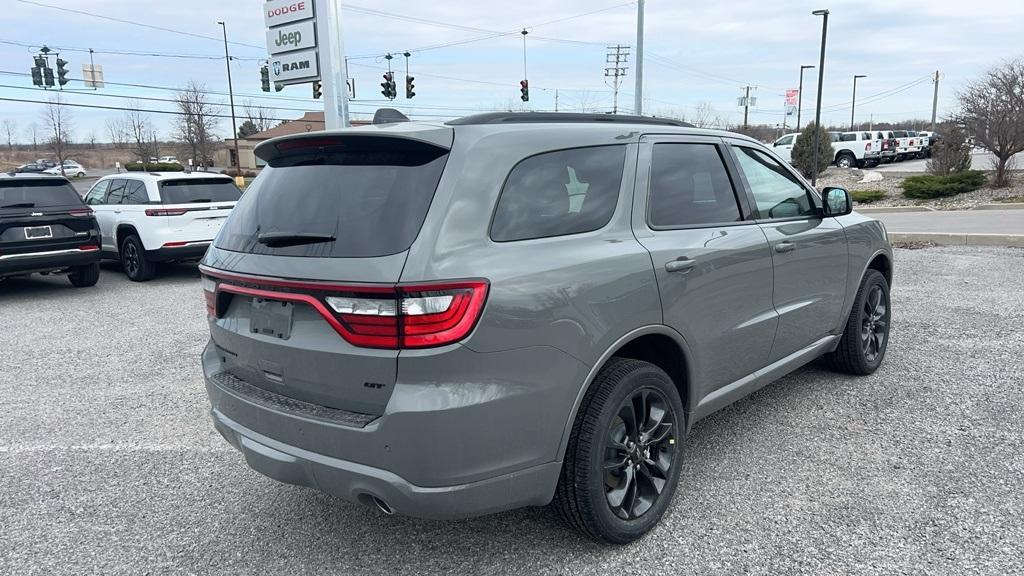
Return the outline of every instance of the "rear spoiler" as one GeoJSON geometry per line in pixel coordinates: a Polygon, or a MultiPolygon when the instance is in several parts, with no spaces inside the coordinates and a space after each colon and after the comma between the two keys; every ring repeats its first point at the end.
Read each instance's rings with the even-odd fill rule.
{"type": "Polygon", "coordinates": [[[255,156],[272,166],[280,159],[291,156],[325,153],[338,153],[348,151],[363,151],[369,149],[384,149],[433,148],[447,152],[452,146],[454,132],[452,128],[406,122],[390,122],[382,125],[373,125],[334,131],[311,132],[274,138],[258,144],[254,150],[255,156]]]}

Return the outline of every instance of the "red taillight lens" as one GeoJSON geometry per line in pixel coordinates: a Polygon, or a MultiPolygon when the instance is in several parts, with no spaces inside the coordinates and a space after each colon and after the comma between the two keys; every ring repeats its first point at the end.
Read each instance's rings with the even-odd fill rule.
{"type": "Polygon", "coordinates": [[[69,215],[75,217],[91,217],[94,213],[91,208],[83,208],[79,209],[73,209],[69,211],[69,215]]]}
{"type": "Polygon", "coordinates": [[[866,142],[864,150],[867,151],[871,151],[872,147],[872,146],[871,142],[866,142]]]}
{"type": "Polygon", "coordinates": [[[400,286],[401,304],[402,348],[419,348],[439,346],[456,342],[467,336],[474,327],[481,314],[486,299],[488,284],[482,281],[410,286],[400,286]]]}
{"type": "Polygon", "coordinates": [[[78,247],[78,250],[83,251],[95,251],[99,250],[99,246],[93,245],[83,245],[78,247]]]}
{"type": "Polygon", "coordinates": [[[144,213],[148,216],[178,216],[183,215],[188,212],[188,209],[146,209],[144,213]]]}

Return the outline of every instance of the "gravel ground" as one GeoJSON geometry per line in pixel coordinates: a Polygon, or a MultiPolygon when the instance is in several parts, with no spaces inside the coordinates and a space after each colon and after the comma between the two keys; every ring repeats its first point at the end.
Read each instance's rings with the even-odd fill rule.
{"type": "Polygon", "coordinates": [[[175,267],[148,284],[132,284],[108,267],[96,289],[72,290],[63,278],[14,280],[0,284],[0,324],[6,339],[0,361],[0,486],[0,574],[497,574],[1007,574],[1024,572],[1024,409],[1020,400],[1024,381],[1024,291],[1024,250],[952,247],[897,251],[893,338],[884,367],[868,378],[846,377],[810,365],[697,424],[686,442],[682,483],[668,515],[653,533],[630,547],[600,547],[561,527],[546,509],[528,509],[450,524],[388,516],[305,489],[279,484],[252,472],[211,428],[197,358],[207,336],[195,267],[175,267]]]}
{"type": "Polygon", "coordinates": [[[987,187],[971,192],[950,197],[928,200],[919,200],[904,198],[900,184],[906,175],[886,172],[873,172],[883,177],[881,181],[860,183],[866,173],[872,170],[850,169],[842,169],[831,165],[823,175],[818,178],[818,187],[833,186],[843,187],[852,192],[862,190],[880,190],[888,195],[884,198],[869,204],[855,204],[859,207],[864,206],[878,207],[883,206],[899,206],[920,205],[942,210],[959,210],[970,209],[982,204],[994,203],[1011,199],[1024,197],[1024,174],[1016,173],[1011,187],[998,189],[987,187]]]}

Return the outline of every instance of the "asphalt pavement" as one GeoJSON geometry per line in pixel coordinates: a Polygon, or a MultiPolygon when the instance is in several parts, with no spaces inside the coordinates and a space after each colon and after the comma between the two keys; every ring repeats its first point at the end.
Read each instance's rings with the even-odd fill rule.
{"type": "Polygon", "coordinates": [[[0,519],[0,574],[473,574],[1019,574],[1024,572],[1024,343],[1024,250],[997,248],[948,247],[896,252],[892,339],[884,366],[871,377],[850,377],[810,365],[697,424],[685,443],[682,483],[668,514],[651,534],[629,547],[598,546],[562,527],[552,512],[538,507],[460,522],[437,522],[390,516],[306,489],[280,484],[254,473],[211,427],[197,358],[207,338],[202,295],[195,266],[170,266],[154,281],[136,285],[107,265],[97,288],[73,290],[63,277],[0,282],[0,325],[4,340],[0,363],[0,519]]]}
{"type": "MultiPolygon", "coordinates": [[[[869,170],[885,172],[910,173],[923,173],[927,171],[927,159],[916,159],[880,165],[869,170]]],[[[972,152],[972,169],[981,170],[994,170],[995,156],[988,152],[975,148],[972,152]]],[[[1012,161],[1017,168],[1024,168],[1024,153],[1013,156],[1012,161]]]]}

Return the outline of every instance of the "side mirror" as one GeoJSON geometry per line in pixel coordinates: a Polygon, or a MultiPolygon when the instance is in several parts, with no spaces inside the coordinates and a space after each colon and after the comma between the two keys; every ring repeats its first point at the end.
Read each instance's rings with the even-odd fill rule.
{"type": "Polygon", "coordinates": [[[833,187],[826,187],[823,191],[822,195],[824,212],[826,216],[834,217],[846,215],[852,213],[852,201],[847,190],[843,188],[833,187]]]}

